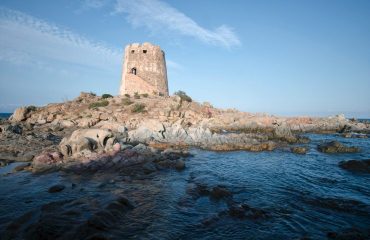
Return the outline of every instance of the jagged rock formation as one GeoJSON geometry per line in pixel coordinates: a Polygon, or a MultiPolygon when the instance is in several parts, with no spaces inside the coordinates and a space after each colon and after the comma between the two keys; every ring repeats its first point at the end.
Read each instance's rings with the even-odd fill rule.
{"type": "MultiPolygon", "coordinates": [[[[248,150],[253,151],[272,150],[281,144],[304,143],[308,140],[301,138],[296,134],[310,132],[361,132],[365,135],[370,133],[370,125],[349,120],[341,116],[325,118],[316,118],[302,117],[288,118],[272,116],[265,114],[252,114],[230,109],[225,110],[214,108],[209,103],[185,102],[179,96],[163,97],[151,95],[147,97],[143,96],[139,98],[120,96],[104,99],[93,94],[83,93],[73,101],[48,105],[44,107],[16,110],[11,122],[7,121],[0,124],[0,154],[3,159],[22,160],[30,160],[45,149],[54,151],[59,150],[58,145],[63,137],[71,136],[72,132],[79,129],[88,129],[92,131],[104,130],[113,135],[121,145],[130,144],[145,143],[158,148],[195,146],[207,149],[224,151],[229,150],[248,150]],[[96,107],[96,103],[106,101],[106,107],[96,107]],[[138,106],[142,106],[140,111],[136,111],[138,106]]],[[[93,147],[97,139],[89,138],[95,141],[86,141],[82,137],[78,143],[83,145],[79,150],[75,149],[72,153],[81,153],[81,149],[85,147],[84,153],[91,151],[101,151],[93,147]]],[[[63,155],[69,156],[71,153],[66,150],[63,155]]],[[[102,152],[106,150],[103,142],[102,152]]]]}

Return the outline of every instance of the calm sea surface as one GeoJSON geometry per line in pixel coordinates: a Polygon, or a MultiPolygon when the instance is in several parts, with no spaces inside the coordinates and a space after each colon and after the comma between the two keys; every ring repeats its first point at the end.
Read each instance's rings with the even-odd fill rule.
{"type": "MultiPolygon", "coordinates": [[[[186,161],[186,169],[181,172],[170,170],[161,171],[141,180],[124,181],[124,176],[108,174],[104,175],[82,176],[63,173],[53,173],[39,176],[35,176],[27,172],[6,175],[15,165],[9,165],[0,169],[0,233],[4,232],[9,223],[16,219],[27,227],[32,226],[34,220],[20,221],[20,217],[28,213],[36,217],[50,210],[50,203],[56,202],[57,206],[61,200],[78,200],[85,203],[81,206],[77,204],[69,207],[72,212],[79,212],[78,222],[91,215],[92,209],[104,205],[108,200],[122,194],[134,203],[135,208],[108,225],[105,232],[109,238],[116,239],[293,239],[307,237],[314,239],[326,239],[327,231],[341,231],[354,227],[361,230],[369,230],[370,222],[370,175],[349,172],[338,167],[338,163],[345,159],[370,159],[370,139],[353,139],[343,138],[337,135],[320,135],[310,134],[311,141],[308,145],[310,149],[306,155],[294,155],[287,149],[256,153],[243,151],[222,153],[197,150],[192,150],[194,156],[186,161]],[[233,194],[233,203],[246,205],[267,212],[267,217],[255,219],[246,218],[242,219],[231,217],[225,213],[228,208],[227,201],[217,201],[206,196],[194,197],[188,190],[197,185],[204,185],[210,188],[219,185],[227,187],[233,194]],[[355,154],[322,154],[315,149],[318,143],[335,139],[349,145],[360,146],[363,152],[355,154]],[[55,184],[63,184],[67,188],[60,193],[50,194],[46,189],[55,184]]],[[[67,217],[59,216],[63,209],[57,209],[55,215],[59,222],[56,227],[73,222],[73,214],[67,217]]]]}
{"type": "Polygon", "coordinates": [[[13,113],[0,113],[0,119],[5,119],[9,118],[12,114],[13,113]]]}

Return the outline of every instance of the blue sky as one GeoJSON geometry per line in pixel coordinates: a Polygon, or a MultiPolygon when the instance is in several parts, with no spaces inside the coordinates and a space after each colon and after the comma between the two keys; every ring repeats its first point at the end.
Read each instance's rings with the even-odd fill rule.
{"type": "Polygon", "coordinates": [[[111,0],[59,1],[39,0],[32,1],[16,0],[0,0],[0,112],[11,112],[16,106],[29,105],[41,105],[73,99],[82,91],[91,91],[101,94],[105,93],[118,94],[124,45],[135,42],[151,42],[160,46],[166,53],[170,92],[184,90],[197,101],[209,101],[217,107],[238,109],[251,112],[263,112],[280,115],[306,115],[321,116],[344,113],[349,117],[370,117],[370,1],[312,0],[293,1],[199,0],[111,0]]]}

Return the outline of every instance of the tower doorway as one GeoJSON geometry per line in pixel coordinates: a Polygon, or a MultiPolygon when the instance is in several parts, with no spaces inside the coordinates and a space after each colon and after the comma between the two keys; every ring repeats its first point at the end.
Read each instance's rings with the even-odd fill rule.
{"type": "Polygon", "coordinates": [[[137,70],[135,69],[137,68],[132,68],[131,71],[132,74],[136,75],[137,70]]]}

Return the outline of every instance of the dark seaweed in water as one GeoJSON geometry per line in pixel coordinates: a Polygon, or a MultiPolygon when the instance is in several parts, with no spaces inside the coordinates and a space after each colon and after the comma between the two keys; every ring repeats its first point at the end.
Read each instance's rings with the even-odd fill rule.
{"type": "MultiPolygon", "coordinates": [[[[186,161],[186,169],[180,172],[173,170],[164,170],[143,175],[129,176],[112,172],[94,174],[54,173],[38,176],[34,176],[27,172],[22,172],[0,176],[0,225],[1,239],[67,239],[255,239],[369,239],[370,223],[370,174],[346,171],[338,166],[339,161],[353,159],[366,159],[370,157],[369,139],[343,139],[336,135],[308,135],[313,140],[307,145],[309,149],[306,155],[292,154],[289,149],[276,150],[272,152],[234,152],[224,153],[193,150],[195,156],[186,161]],[[317,145],[323,142],[339,139],[346,145],[359,147],[364,150],[360,153],[342,154],[325,154],[317,151],[317,145]],[[57,184],[65,185],[63,191],[55,193],[48,193],[49,188],[57,184]]],[[[0,168],[0,172],[11,171],[12,165],[0,168]]]]}

